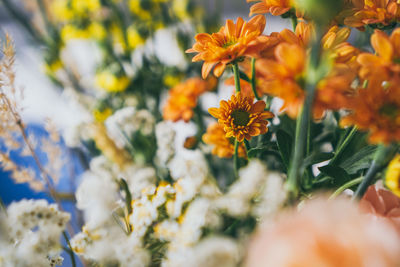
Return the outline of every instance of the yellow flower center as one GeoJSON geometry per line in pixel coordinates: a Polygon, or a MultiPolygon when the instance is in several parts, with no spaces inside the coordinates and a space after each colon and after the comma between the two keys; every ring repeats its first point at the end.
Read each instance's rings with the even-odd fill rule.
{"type": "Polygon", "coordinates": [[[232,113],[233,123],[238,126],[246,126],[250,120],[249,113],[245,111],[241,110],[234,110],[232,113]]]}
{"type": "Polygon", "coordinates": [[[228,48],[228,47],[237,43],[237,40],[231,39],[223,45],[223,48],[228,48]]]}

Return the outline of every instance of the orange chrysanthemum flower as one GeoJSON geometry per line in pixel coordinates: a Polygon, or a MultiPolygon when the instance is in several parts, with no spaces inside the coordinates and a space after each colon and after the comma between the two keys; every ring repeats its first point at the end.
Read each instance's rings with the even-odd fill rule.
{"type": "Polygon", "coordinates": [[[369,141],[372,143],[384,143],[388,144],[392,142],[400,142],[400,92],[399,81],[391,83],[382,84],[382,82],[370,80],[368,83],[368,87],[359,89],[356,95],[351,99],[350,114],[342,119],[341,124],[342,126],[355,125],[362,130],[367,130],[370,132],[369,141]]]}
{"type": "Polygon", "coordinates": [[[253,55],[261,47],[263,43],[267,41],[268,37],[262,35],[266,22],[265,17],[261,15],[252,18],[249,22],[245,22],[242,18],[238,18],[236,24],[231,20],[227,20],[225,26],[221,28],[219,32],[211,34],[203,33],[195,35],[196,42],[193,46],[193,48],[187,50],[186,53],[199,53],[193,58],[192,62],[204,61],[202,68],[202,77],[205,79],[214,67],[214,75],[218,77],[221,76],[228,64],[244,56],[253,55]]]}
{"type": "Polygon", "coordinates": [[[391,35],[390,37],[383,32],[378,30],[377,29],[371,37],[371,44],[375,51],[376,55],[369,53],[363,53],[358,56],[357,61],[361,64],[360,75],[363,79],[372,79],[377,80],[386,81],[391,78],[394,74],[399,76],[400,72],[400,29],[396,29],[391,35]]]}
{"type": "Polygon", "coordinates": [[[328,76],[323,79],[318,83],[315,97],[314,106],[314,115],[321,116],[324,114],[325,110],[336,110],[345,109],[349,107],[351,103],[352,98],[351,97],[355,94],[355,90],[351,86],[353,82],[357,75],[357,73],[351,65],[343,64],[337,64],[333,69],[328,76]]]}
{"type": "Polygon", "coordinates": [[[341,13],[347,15],[343,22],[347,25],[351,27],[363,28],[365,25],[374,24],[380,24],[385,26],[398,21],[400,17],[400,4],[398,0],[352,0],[352,8],[350,4],[350,9],[346,9],[341,13]]]}
{"type": "Polygon", "coordinates": [[[295,44],[303,47],[307,47],[308,46],[310,41],[314,34],[314,28],[312,24],[302,21],[298,23],[294,32],[288,29],[285,29],[281,31],[278,35],[279,38],[281,42],[285,42],[291,44],[295,44]]]}
{"type": "Polygon", "coordinates": [[[265,133],[268,131],[267,127],[268,123],[267,119],[275,117],[272,113],[264,110],[266,105],[264,101],[258,101],[254,104],[254,98],[243,96],[239,91],[236,95],[232,95],[230,100],[226,101],[222,100],[220,103],[220,108],[210,108],[209,111],[212,116],[218,119],[218,123],[222,125],[226,133],[226,137],[235,137],[240,143],[245,139],[250,140],[253,136],[257,136],[265,133]]]}
{"type": "MultiPolygon", "coordinates": [[[[234,153],[234,138],[227,138],[223,126],[218,123],[213,123],[207,128],[207,132],[203,135],[202,139],[206,144],[213,145],[212,154],[216,155],[222,158],[231,158],[234,153]]],[[[238,152],[239,157],[246,158],[246,153],[244,145],[240,144],[238,152]]]]}
{"type": "Polygon", "coordinates": [[[249,16],[251,16],[255,14],[262,14],[269,13],[275,16],[279,16],[289,11],[293,6],[292,1],[290,0],[247,0],[247,2],[258,2],[250,8],[250,12],[249,16]]]}
{"type": "Polygon", "coordinates": [[[209,79],[207,82],[199,78],[190,78],[184,82],[179,84],[173,88],[169,92],[169,96],[165,105],[163,108],[163,119],[168,120],[177,121],[183,119],[186,123],[192,118],[194,113],[193,110],[196,106],[198,97],[203,93],[210,89],[214,88],[216,84],[215,78],[209,79]]]}
{"type": "MultiPolygon", "coordinates": [[[[275,59],[261,59],[256,62],[256,67],[259,71],[262,80],[264,93],[272,95],[281,98],[284,102],[282,108],[290,117],[296,118],[302,106],[305,96],[304,85],[305,79],[304,74],[307,62],[307,57],[306,48],[296,43],[292,44],[284,42],[277,46],[275,50],[275,59]]],[[[336,49],[339,45],[334,45],[334,41],[330,41],[330,45],[325,48],[333,49],[328,52],[333,54],[336,61],[338,59],[342,60],[346,59],[350,62],[342,62],[348,64],[335,64],[327,77],[318,83],[316,99],[314,103],[313,113],[315,118],[321,118],[325,110],[330,109],[336,110],[348,106],[348,96],[352,94],[351,84],[355,78],[357,70],[350,61],[354,56],[335,54],[336,49]]]]}
{"type": "Polygon", "coordinates": [[[256,68],[262,73],[265,91],[265,93],[281,98],[284,102],[281,110],[285,110],[288,115],[293,118],[297,117],[297,115],[301,107],[304,100],[304,92],[302,87],[304,72],[306,64],[306,52],[304,48],[295,44],[281,43],[275,50],[275,60],[265,59],[257,60],[256,64],[256,68]]]}

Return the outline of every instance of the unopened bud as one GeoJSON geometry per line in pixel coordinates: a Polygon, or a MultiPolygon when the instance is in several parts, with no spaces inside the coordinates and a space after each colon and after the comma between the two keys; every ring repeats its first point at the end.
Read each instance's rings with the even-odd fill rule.
{"type": "Polygon", "coordinates": [[[343,6],[343,0],[295,0],[298,7],[302,10],[304,10],[306,16],[311,18],[313,20],[318,24],[326,25],[340,12],[343,6]]]}

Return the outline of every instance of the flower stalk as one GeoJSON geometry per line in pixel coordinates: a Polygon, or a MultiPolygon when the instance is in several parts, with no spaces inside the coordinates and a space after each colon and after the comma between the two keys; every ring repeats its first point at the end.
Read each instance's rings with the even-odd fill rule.
{"type": "Polygon", "coordinates": [[[309,127],[312,114],[312,110],[315,93],[315,89],[318,82],[321,79],[319,69],[321,54],[321,46],[320,42],[322,35],[322,31],[319,27],[317,30],[317,36],[312,45],[309,66],[307,73],[305,89],[306,94],[304,103],[300,113],[297,119],[296,126],[295,145],[289,169],[287,184],[287,189],[290,194],[290,198],[293,200],[298,197],[299,191],[300,180],[303,174],[303,171],[301,167],[304,156],[307,149],[309,127]]]}
{"type": "Polygon", "coordinates": [[[255,97],[257,100],[261,100],[261,99],[257,92],[256,87],[256,73],[255,66],[256,58],[253,57],[251,60],[251,87],[255,97]]]}
{"type": "Polygon", "coordinates": [[[240,76],[239,67],[237,62],[234,62],[232,66],[233,68],[234,75],[235,89],[236,92],[240,92],[241,91],[240,80],[240,76]]]}
{"type": "Polygon", "coordinates": [[[353,201],[362,198],[366,191],[369,185],[371,185],[375,178],[378,172],[385,168],[396,153],[398,149],[398,145],[394,144],[389,145],[385,145],[381,144],[378,147],[371,165],[363,179],[361,183],[358,187],[352,199],[353,201]]]}
{"type": "MultiPolygon", "coordinates": [[[[234,172],[235,178],[238,178],[239,177],[238,173],[239,167],[239,162],[238,153],[240,142],[236,139],[235,138],[234,151],[234,158],[233,156],[234,164],[234,172]]],[[[234,78],[235,86],[235,90],[236,92],[240,92],[241,91],[240,82],[240,76],[239,67],[237,62],[234,62],[233,65],[234,78]]]]}

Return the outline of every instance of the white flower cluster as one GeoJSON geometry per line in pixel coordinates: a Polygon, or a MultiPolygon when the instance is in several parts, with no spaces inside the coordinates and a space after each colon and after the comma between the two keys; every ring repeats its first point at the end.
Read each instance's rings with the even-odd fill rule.
{"type": "Polygon", "coordinates": [[[157,142],[157,152],[156,156],[161,166],[166,166],[169,161],[171,160],[175,153],[175,138],[176,134],[175,130],[174,130],[171,122],[165,121],[163,121],[156,124],[155,131],[157,142]]]}
{"type": "Polygon", "coordinates": [[[81,183],[76,192],[77,207],[82,210],[85,218],[85,225],[81,233],[79,233],[71,239],[71,245],[76,253],[83,255],[84,258],[107,264],[111,264],[118,263],[122,266],[146,266],[150,260],[150,255],[148,251],[144,249],[143,242],[136,236],[126,234],[120,220],[116,218],[124,206],[118,186],[118,179],[124,178],[126,181],[134,198],[142,195],[142,191],[155,183],[155,170],[150,167],[132,165],[127,167],[122,171],[110,162],[104,156],[100,156],[92,160],[89,171],[83,174],[81,183]]]}
{"type": "Polygon", "coordinates": [[[147,110],[138,110],[134,107],[126,107],[117,111],[106,119],[105,123],[107,130],[107,132],[110,137],[119,147],[130,146],[129,141],[134,133],[140,131],[143,135],[147,136],[152,134],[154,130],[155,124],[155,119],[153,115],[147,110]]]}
{"type": "Polygon", "coordinates": [[[286,195],[283,184],[283,178],[278,174],[268,172],[263,163],[257,160],[251,160],[247,166],[239,171],[239,179],[231,185],[227,193],[216,201],[217,206],[233,216],[245,216],[252,212],[258,217],[265,217],[268,215],[272,215],[282,204],[286,200],[286,195]],[[255,200],[256,204],[251,202],[255,200]]]}
{"type": "Polygon", "coordinates": [[[22,201],[12,203],[7,209],[7,214],[0,214],[0,266],[10,267],[13,266],[53,266],[62,264],[62,257],[59,255],[61,246],[60,243],[60,238],[70,218],[68,213],[59,211],[55,204],[48,204],[46,200],[20,200],[22,201]]]}
{"type": "Polygon", "coordinates": [[[204,234],[206,230],[218,232],[223,224],[222,213],[237,218],[251,215],[259,217],[265,217],[279,207],[284,199],[280,193],[279,197],[274,191],[282,191],[282,177],[267,172],[263,164],[258,161],[251,161],[248,166],[240,171],[240,179],[231,186],[226,194],[221,193],[217,185],[212,181],[204,155],[198,149],[170,155],[167,165],[172,182],[163,181],[156,183],[155,170],[147,167],[130,166],[124,173],[132,198],[130,215],[123,199],[116,180],[119,174],[103,157],[95,159],[91,165],[91,171],[85,174],[76,196],[79,208],[83,209],[86,220],[84,229],[70,241],[74,251],[88,259],[107,264],[117,263],[123,266],[146,266],[155,259],[150,255],[160,255],[159,261],[163,267],[176,266],[236,266],[242,258],[242,248],[236,240],[227,237],[215,235],[211,237],[204,234]],[[159,249],[160,253],[153,251],[159,249]]]}

